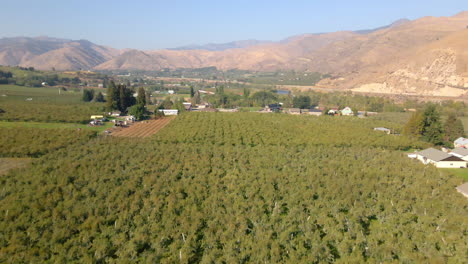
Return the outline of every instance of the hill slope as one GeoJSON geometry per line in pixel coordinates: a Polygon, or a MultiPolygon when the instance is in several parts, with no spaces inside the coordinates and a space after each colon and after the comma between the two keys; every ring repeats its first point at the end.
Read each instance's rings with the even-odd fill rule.
{"type": "Polygon", "coordinates": [[[67,70],[90,69],[110,59],[119,54],[117,50],[97,45],[85,40],[76,41],[63,39],[57,39],[45,37],[30,38],[22,37],[16,38],[6,38],[0,39],[0,65],[17,66],[31,66],[40,69],[49,70],[53,68],[60,70],[67,70]]]}

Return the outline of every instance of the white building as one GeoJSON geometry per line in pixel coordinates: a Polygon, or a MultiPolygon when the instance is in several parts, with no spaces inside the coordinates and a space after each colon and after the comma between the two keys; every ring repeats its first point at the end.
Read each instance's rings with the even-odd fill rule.
{"type": "Polygon", "coordinates": [[[456,148],[460,147],[467,148],[468,148],[468,139],[466,138],[461,137],[457,139],[454,142],[455,149],[456,148]]]}
{"type": "Polygon", "coordinates": [[[467,168],[467,161],[460,158],[441,151],[433,148],[429,148],[427,149],[413,154],[407,155],[410,157],[414,157],[420,161],[424,164],[432,164],[438,168],[467,168]]]}
{"type": "Polygon", "coordinates": [[[176,109],[160,109],[157,111],[162,112],[163,112],[165,116],[178,115],[178,110],[176,109]]]}
{"type": "Polygon", "coordinates": [[[345,107],[345,108],[341,110],[341,114],[345,116],[353,116],[354,114],[354,113],[350,107],[345,107]]]}

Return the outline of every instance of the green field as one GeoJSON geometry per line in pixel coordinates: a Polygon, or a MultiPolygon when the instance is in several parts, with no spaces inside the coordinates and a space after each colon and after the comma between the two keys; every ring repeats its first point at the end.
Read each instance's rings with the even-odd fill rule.
{"type": "Polygon", "coordinates": [[[452,175],[458,177],[459,177],[465,181],[468,181],[468,169],[439,169],[442,171],[446,172],[450,175],[452,175]]]}
{"type": "Polygon", "coordinates": [[[104,114],[105,103],[86,103],[81,101],[81,91],[61,91],[59,95],[58,88],[40,88],[6,85],[0,85],[0,108],[6,113],[0,113],[0,120],[5,121],[26,121],[43,122],[80,123],[85,124],[89,122],[90,115],[104,114]]]}
{"type": "Polygon", "coordinates": [[[97,137],[51,151],[39,158],[28,168],[12,171],[1,177],[0,208],[0,263],[296,263],[463,263],[466,259],[467,200],[453,189],[464,180],[408,159],[400,150],[427,147],[427,143],[414,141],[405,137],[373,132],[374,126],[388,125],[387,121],[367,119],[298,116],[249,113],[188,113],[178,117],[154,136],[146,139],[126,139],[110,137],[97,137]]]}
{"type": "Polygon", "coordinates": [[[64,123],[55,123],[33,122],[22,122],[20,121],[16,122],[0,121],[0,128],[34,128],[57,129],[81,129],[94,131],[101,132],[112,127],[114,123],[108,122],[104,123],[104,125],[100,126],[91,126],[82,124],[64,123]]]}

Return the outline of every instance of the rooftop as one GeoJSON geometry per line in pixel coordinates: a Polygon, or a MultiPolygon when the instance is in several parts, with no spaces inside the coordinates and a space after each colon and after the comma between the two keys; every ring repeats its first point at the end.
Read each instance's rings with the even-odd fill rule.
{"type": "Polygon", "coordinates": [[[436,162],[441,161],[450,157],[453,157],[447,153],[441,151],[433,148],[429,148],[422,151],[418,152],[418,154],[431,160],[436,161],[436,162]]]}
{"type": "Polygon", "coordinates": [[[468,149],[459,147],[456,148],[451,151],[451,152],[459,155],[465,157],[463,156],[468,156],[468,149]]]}

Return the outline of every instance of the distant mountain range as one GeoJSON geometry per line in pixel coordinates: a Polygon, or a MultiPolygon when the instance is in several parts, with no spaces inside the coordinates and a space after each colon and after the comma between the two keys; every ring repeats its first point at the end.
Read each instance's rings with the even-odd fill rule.
{"type": "Polygon", "coordinates": [[[194,45],[172,49],[145,51],[131,49],[119,50],[94,44],[85,40],[76,41],[43,37],[35,38],[0,38],[0,64],[30,66],[41,69],[73,70],[80,69],[111,70],[159,70],[165,68],[195,68],[213,66],[222,69],[240,69],[261,71],[290,70],[316,71],[331,74],[333,78],[324,80],[318,84],[329,88],[352,89],[356,91],[382,93],[463,96],[468,88],[468,10],[451,17],[426,17],[412,21],[400,20],[390,25],[370,30],[350,31],[316,34],[305,34],[293,37],[277,42],[250,40],[233,42],[222,44],[194,45]]]}

